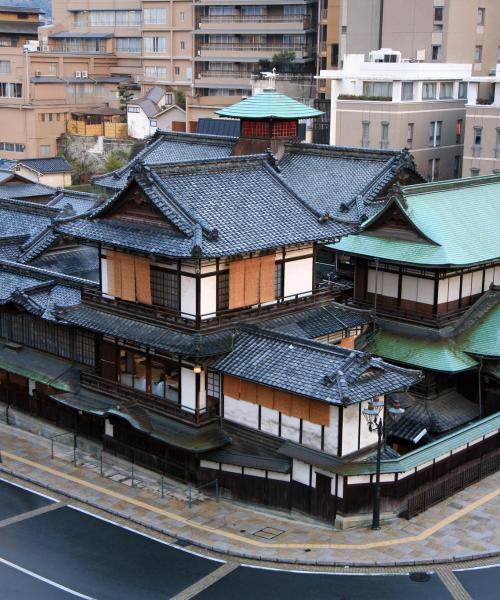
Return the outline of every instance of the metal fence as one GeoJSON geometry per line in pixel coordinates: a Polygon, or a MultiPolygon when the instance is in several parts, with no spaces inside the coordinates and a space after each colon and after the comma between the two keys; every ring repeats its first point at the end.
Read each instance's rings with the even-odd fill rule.
{"type": "Polygon", "coordinates": [[[500,449],[497,450],[472,461],[466,465],[458,468],[452,473],[437,480],[427,489],[409,496],[408,501],[408,507],[404,514],[407,519],[409,519],[424,511],[433,505],[451,496],[457,492],[487,476],[497,471],[500,467],[500,449]]]}

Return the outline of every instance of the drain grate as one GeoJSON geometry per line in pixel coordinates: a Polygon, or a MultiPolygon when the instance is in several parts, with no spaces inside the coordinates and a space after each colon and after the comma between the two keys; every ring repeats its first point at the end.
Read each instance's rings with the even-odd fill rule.
{"type": "Polygon", "coordinates": [[[275,538],[285,532],[285,530],[283,530],[271,527],[266,527],[253,533],[254,536],[270,540],[275,538]]]}
{"type": "Polygon", "coordinates": [[[414,572],[409,575],[410,580],[414,581],[415,582],[426,582],[430,581],[431,578],[429,574],[425,572],[414,572]]]}

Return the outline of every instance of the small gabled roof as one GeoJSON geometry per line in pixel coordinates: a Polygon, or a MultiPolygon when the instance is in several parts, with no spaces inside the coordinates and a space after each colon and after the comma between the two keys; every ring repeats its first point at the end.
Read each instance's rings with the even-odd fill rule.
{"type": "Polygon", "coordinates": [[[28,200],[32,198],[52,196],[56,192],[55,188],[36,182],[8,181],[0,186],[0,198],[7,199],[13,199],[28,200]]]}
{"type": "Polygon", "coordinates": [[[234,340],[232,352],[216,361],[211,367],[222,373],[271,387],[336,405],[348,405],[371,399],[375,396],[405,389],[419,381],[421,372],[393,366],[362,352],[302,339],[292,336],[267,332],[247,327],[242,330],[234,340]]]}
{"type": "Polygon", "coordinates": [[[340,252],[406,264],[434,267],[467,266],[497,260],[500,256],[500,238],[497,225],[500,221],[500,175],[484,176],[404,187],[400,193],[396,193],[383,211],[364,224],[363,233],[345,238],[333,247],[340,252]],[[377,233],[377,223],[391,206],[396,206],[421,236],[421,241],[412,241],[377,233]]]}
{"type": "Polygon", "coordinates": [[[175,257],[203,256],[207,257],[228,256],[323,240],[330,240],[351,231],[354,226],[336,222],[327,215],[318,211],[293,192],[275,169],[268,155],[227,158],[223,161],[201,161],[150,168],[138,165],[128,186],[135,182],[154,206],[165,218],[165,224],[144,226],[124,219],[110,219],[109,213],[128,188],[94,211],[88,219],[69,222],[59,225],[57,230],[80,238],[159,255],[175,257]]]}
{"type": "Polygon", "coordinates": [[[17,163],[40,174],[65,173],[72,173],[72,167],[63,157],[56,157],[52,158],[22,159],[17,163]]]}
{"type": "Polygon", "coordinates": [[[310,107],[274,90],[270,89],[265,89],[260,93],[245,99],[235,104],[216,111],[217,114],[223,117],[243,119],[305,119],[318,117],[324,114],[323,112],[310,107]]]}
{"type": "Polygon", "coordinates": [[[99,200],[99,196],[95,194],[66,189],[59,189],[57,195],[46,205],[61,210],[64,216],[77,215],[88,212],[95,208],[99,200]]]}

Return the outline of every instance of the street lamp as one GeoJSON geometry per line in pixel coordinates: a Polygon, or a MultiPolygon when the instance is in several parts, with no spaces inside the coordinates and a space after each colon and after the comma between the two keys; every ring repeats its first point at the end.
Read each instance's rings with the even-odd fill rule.
{"type": "MultiPolygon", "coordinates": [[[[380,415],[384,408],[384,401],[376,398],[368,402],[368,406],[362,411],[367,423],[370,432],[377,431],[378,438],[377,443],[376,478],[374,486],[373,505],[372,529],[376,530],[380,529],[380,476],[381,456],[384,428],[384,424],[383,419],[380,415]]],[[[401,417],[404,411],[399,402],[394,401],[387,411],[392,419],[396,421],[401,417]]]]}

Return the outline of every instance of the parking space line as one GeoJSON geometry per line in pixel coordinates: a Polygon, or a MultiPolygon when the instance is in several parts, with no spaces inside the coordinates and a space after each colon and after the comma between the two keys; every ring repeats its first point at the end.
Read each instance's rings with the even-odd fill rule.
{"type": "Polygon", "coordinates": [[[59,502],[61,503],[52,504],[28,511],[0,521],[0,528],[5,527],[18,522],[41,515],[42,514],[59,509],[67,505],[67,502],[59,502]]]}
{"type": "Polygon", "coordinates": [[[238,563],[227,563],[206,576],[171,598],[171,600],[189,600],[193,598],[201,592],[215,583],[233,571],[240,566],[238,563]]]}
{"type": "Polygon", "coordinates": [[[50,585],[66,592],[77,597],[87,600],[96,600],[89,596],[85,595],[65,586],[35,573],[18,565],[0,557],[0,563],[2,563],[21,572],[50,585]]]}

